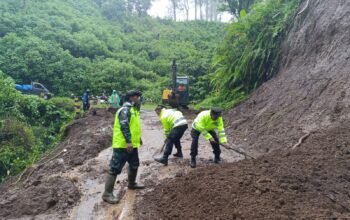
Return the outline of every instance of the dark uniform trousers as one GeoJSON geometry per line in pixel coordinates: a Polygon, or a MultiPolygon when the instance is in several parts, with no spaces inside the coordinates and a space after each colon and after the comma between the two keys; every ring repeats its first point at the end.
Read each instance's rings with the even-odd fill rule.
{"type": "MultiPolygon", "coordinates": [[[[191,157],[196,157],[198,154],[198,141],[200,134],[200,132],[192,128],[191,133],[192,140],[191,149],[191,154],[190,152],[191,157]]],[[[215,131],[213,129],[212,131],[208,131],[208,132],[214,139],[216,143],[212,144],[211,142],[212,149],[213,147],[213,152],[216,157],[220,157],[221,152],[219,144],[219,140],[217,135],[215,131]]]]}
{"type": "Polygon", "coordinates": [[[129,170],[137,170],[139,166],[140,162],[139,163],[138,149],[136,148],[135,147],[131,153],[127,152],[126,148],[113,148],[113,153],[112,158],[110,162],[110,167],[109,174],[114,175],[119,175],[124,167],[126,162],[128,162],[129,166],[129,170]]]}
{"type": "Polygon", "coordinates": [[[182,147],[180,141],[184,133],[188,127],[188,125],[186,124],[173,128],[172,130],[167,137],[167,142],[166,147],[164,153],[165,156],[169,156],[171,154],[173,147],[174,144],[178,151],[181,151],[182,147]]]}

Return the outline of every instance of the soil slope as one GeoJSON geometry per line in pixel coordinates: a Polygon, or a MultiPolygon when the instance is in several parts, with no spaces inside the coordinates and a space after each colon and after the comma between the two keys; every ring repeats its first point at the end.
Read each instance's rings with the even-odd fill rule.
{"type": "Polygon", "coordinates": [[[295,17],[293,27],[283,44],[279,71],[276,77],[264,84],[252,94],[250,98],[244,103],[228,112],[227,118],[229,127],[229,132],[232,141],[244,148],[262,154],[280,148],[291,147],[302,136],[306,133],[330,126],[335,123],[350,118],[350,37],[350,1],[342,0],[331,1],[315,0],[309,0],[308,7],[303,11],[302,10],[307,1],[303,3],[299,9],[302,13],[295,17]]]}
{"type": "Polygon", "coordinates": [[[97,156],[99,152],[111,145],[112,124],[114,119],[112,114],[105,110],[97,110],[97,115],[93,116],[90,112],[85,117],[75,121],[66,129],[66,138],[55,150],[37,164],[23,172],[23,174],[16,177],[12,182],[8,182],[0,187],[1,196],[0,199],[0,219],[9,219],[30,216],[36,216],[45,213],[46,215],[54,213],[56,218],[65,216],[80,199],[81,193],[76,179],[64,175],[72,169],[82,164],[89,159],[97,156]]]}
{"type": "Polygon", "coordinates": [[[246,160],[231,164],[224,164],[219,167],[208,167],[195,170],[187,175],[179,176],[175,179],[168,179],[158,186],[150,193],[146,194],[137,205],[135,211],[138,215],[138,219],[324,219],[331,219],[338,217],[350,218],[350,177],[349,173],[350,167],[350,123],[348,122],[328,130],[320,130],[312,135],[302,144],[297,148],[274,152],[254,160],[246,160]]]}
{"type": "Polygon", "coordinates": [[[226,113],[225,119],[230,142],[255,155],[261,155],[257,160],[246,160],[231,164],[223,164],[220,168],[210,167],[194,170],[188,175],[166,181],[147,194],[139,201],[135,210],[139,219],[301,219],[310,219],[340,217],[350,217],[349,171],[350,167],[350,125],[350,60],[350,1],[342,0],[331,1],[315,0],[305,0],[294,19],[294,24],[282,46],[281,60],[277,76],[267,82],[254,92],[246,102],[226,113]],[[292,150],[292,148],[303,136],[307,137],[301,145],[292,150]]]}

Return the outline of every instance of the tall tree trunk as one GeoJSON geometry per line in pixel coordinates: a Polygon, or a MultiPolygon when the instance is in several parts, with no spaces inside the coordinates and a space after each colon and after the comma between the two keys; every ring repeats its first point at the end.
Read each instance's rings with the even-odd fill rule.
{"type": "Polygon", "coordinates": [[[197,20],[197,1],[199,0],[196,0],[194,1],[195,5],[195,20],[197,20]]]}
{"type": "Polygon", "coordinates": [[[189,19],[189,10],[190,4],[189,0],[183,0],[182,3],[183,3],[183,7],[185,11],[186,15],[186,21],[190,20],[189,19]]]}
{"type": "Polygon", "coordinates": [[[206,12],[205,17],[206,15],[206,21],[210,20],[209,19],[209,0],[205,0],[205,8],[206,12]]]}
{"type": "Polygon", "coordinates": [[[213,3],[213,20],[216,21],[217,21],[218,13],[218,4],[219,4],[218,0],[214,0],[213,3]]]}
{"type": "Polygon", "coordinates": [[[199,8],[200,16],[200,20],[203,20],[203,15],[202,10],[203,0],[199,0],[199,8]]]}
{"type": "Polygon", "coordinates": [[[177,0],[171,0],[172,4],[173,16],[174,21],[176,21],[176,12],[177,4],[177,0]]]}

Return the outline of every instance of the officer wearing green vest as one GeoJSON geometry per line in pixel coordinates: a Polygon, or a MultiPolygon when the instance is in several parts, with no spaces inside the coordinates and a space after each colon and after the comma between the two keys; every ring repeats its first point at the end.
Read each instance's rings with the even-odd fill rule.
{"type": "Polygon", "coordinates": [[[209,140],[213,149],[214,156],[214,162],[219,164],[221,151],[220,148],[220,144],[225,145],[227,144],[227,140],[224,129],[224,125],[223,120],[221,114],[221,108],[212,108],[211,110],[203,111],[196,117],[192,125],[191,135],[192,139],[191,150],[191,167],[194,168],[196,167],[196,157],[198,154],[198,140],[201,133],[207,141],[209,140]],[[214,129],[217,129],[219,137],[217,135],[214,129]]]}
{"type": "Polygon", "coordinates": [[[113,191],[116,178],[121,172],[126,162],[129,164],[128,171],[128,189],[142,189],[145,187],[135,182],[139,165],[138,149],[142,143],[141,137],[140,106],[141,91],[133,90],[126,93],[126,101],[121,108],[117,111],[114,126],[112,146],[113,150],[113,154],[110,163],[110,168],[105,185],[105,191],[103,194],[102,199],[107,202],[113,204],[117,203],[118,199],[113,195],[113,191]]]}
{"type": "MultiPolygon", "coordinates": [[[[174,144],[178,152],[173,155],[173,156],[181,158],[183,157],[181,144],[180,140],[188,127],[187,121],[181,112],[177,108],[178,104],[174,103],[170,103],[172,108],[168,109],[162,108],[159,115],[166,137],[165,143],[166,145],[164,153],[161,158],[155,158],[155,162],[156,161],[165,165],[168,165],[168,158],[172,151],[174,144]]],[[[160,107],[156,110],[159,112],[160,107]]]]}

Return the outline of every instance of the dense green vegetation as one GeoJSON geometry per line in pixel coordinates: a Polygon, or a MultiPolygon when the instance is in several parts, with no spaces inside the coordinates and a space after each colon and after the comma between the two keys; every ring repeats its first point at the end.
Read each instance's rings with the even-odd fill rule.
{"type": "Polygon", "coordinates": [[[276,71],[280,51],[279,48],[289,26],[292,23],[291,16],[301,0],[266,0],[258,3],[252,6],[250,13],[246,14],[245,11],[241,11],[241,18],[230,26],[223,42],[218,49],[214,58],[213,63],[215,71],[211,75],[214,87],[213,94],[205,100],[202,104],[207,105],[217,104],[227,108],[231,107],[245,99],[249,93],[258,87],[265,81],[271,78],[276,71]]]}
{"type": "Polygon", "coordinates": [[[300,0],[263,0],[245,1],[229,0],[229,10],[238,20],[230,25],[214,22],[197,21],[179,22],[152,18],[146,15],[150,0],[53,0],[49,1],[31,0],[14,1],[10,0],[1,0],[0,5],[0,181],[9,174],[15,174],[36,160],[59,141],[62,129],[73,117],[72,100],[58,96],[67,96],[73,93],[81,95],[84,89],[89,88],[93,94],[100,94],[104,91],[109,92],[113,89],[123,92],[132,88],[137,88],[143,90],[145,99],[156,103],[160,101],[162,87],[170,84],[170,65],[173,58],[177,59],[179,75],[189,75],[191,80],[190,93],[192,101],[200,102],[200,107],[217,105],[228,108],[242,101],[255,89],[265,81],[271,78],[276,70],[280,44],[288,29],[292,15],[300,0]],[[25,96],[14,90],[14,83],[27,84],[33,81],[41,82],[57,97],[47,101],[34,96],[25,96]]]}
{"type": "Polygon", "coordinates": [[[191,76],[191,92],[193,100],[202,100],[209,91],[207,75],[210,69],[211,60],[217,44],[224,36],[225,23],[209,23],[201,21],[176,23],[172,21],[150,18],[145,12],[149,6],[149,0],[132,0],[128,1],[110,0],[53,0],[49,1],[31,0],[14,1],[10,0],[1,0],[0,5],[0,71],[2,71],[0,81],[0,180],[9,173],[15,174],[38,158],[59,140],[62,128],[72,117],[72,101],[62,98],[54,98],[48,101],[32,96],[24,96],[14,90],[14,82],[20,84],[28,84],[33,81],[41,82],[57,97],[73,94],[82,95],[84,89],[89,88],[93,94],[100,94],[105,90],[108,94],[113,89],[122,92],[134,88],[142,89],[145,99],[155,102],[160,100],[162,88],[170,83],[171,63],[173,58],[177,59],[179,75],[184,74],[191,76]],[[206,85],[207,91],[203,91],[202,85],[206,85]]]}
{"type": "Polygon", "coordinates": [[[59,136],[62,126],[72,119],[73,115],[72,100],[65,98],[54,98],[49,101],[43,99],[36,96],[22,95],[14,89],[14,81],[0,72],[0,183],[7,174],[15,174],[36,160],[46,151],[52,148],[59,140],[59,136]]]}
{"type": "Polygon", "coordinates": [[[154,19],[143,14],[141,9],[132,13],[127,10],[128,1],[58,0],[44,1],[32,0],[22,1],[2,0],[0,4],[0,67],[2,71],[12,77],[18,83],[29,83],[34,80],[42,83],[56,95],[68,95],[72,92],[80,95],[85,88],[90,88],[93,94],[101,94],[105,89],[108,93],[113,89],[120,91],[125,91],[132,88],[138,88],[145,92],[145,99],[159,100],[162,87],[167,85],[170,78],[170,66],[172,58],[177,58],[179,74],[191,75],[193,99],[198,100],[203,99],[203,93],[197,84],[199,77],[205,75],[209,72],[212,56],[217,44],[224,36],[225,23],[210,23],[198,21],[176,23],[169,20],[154,19]]]}

